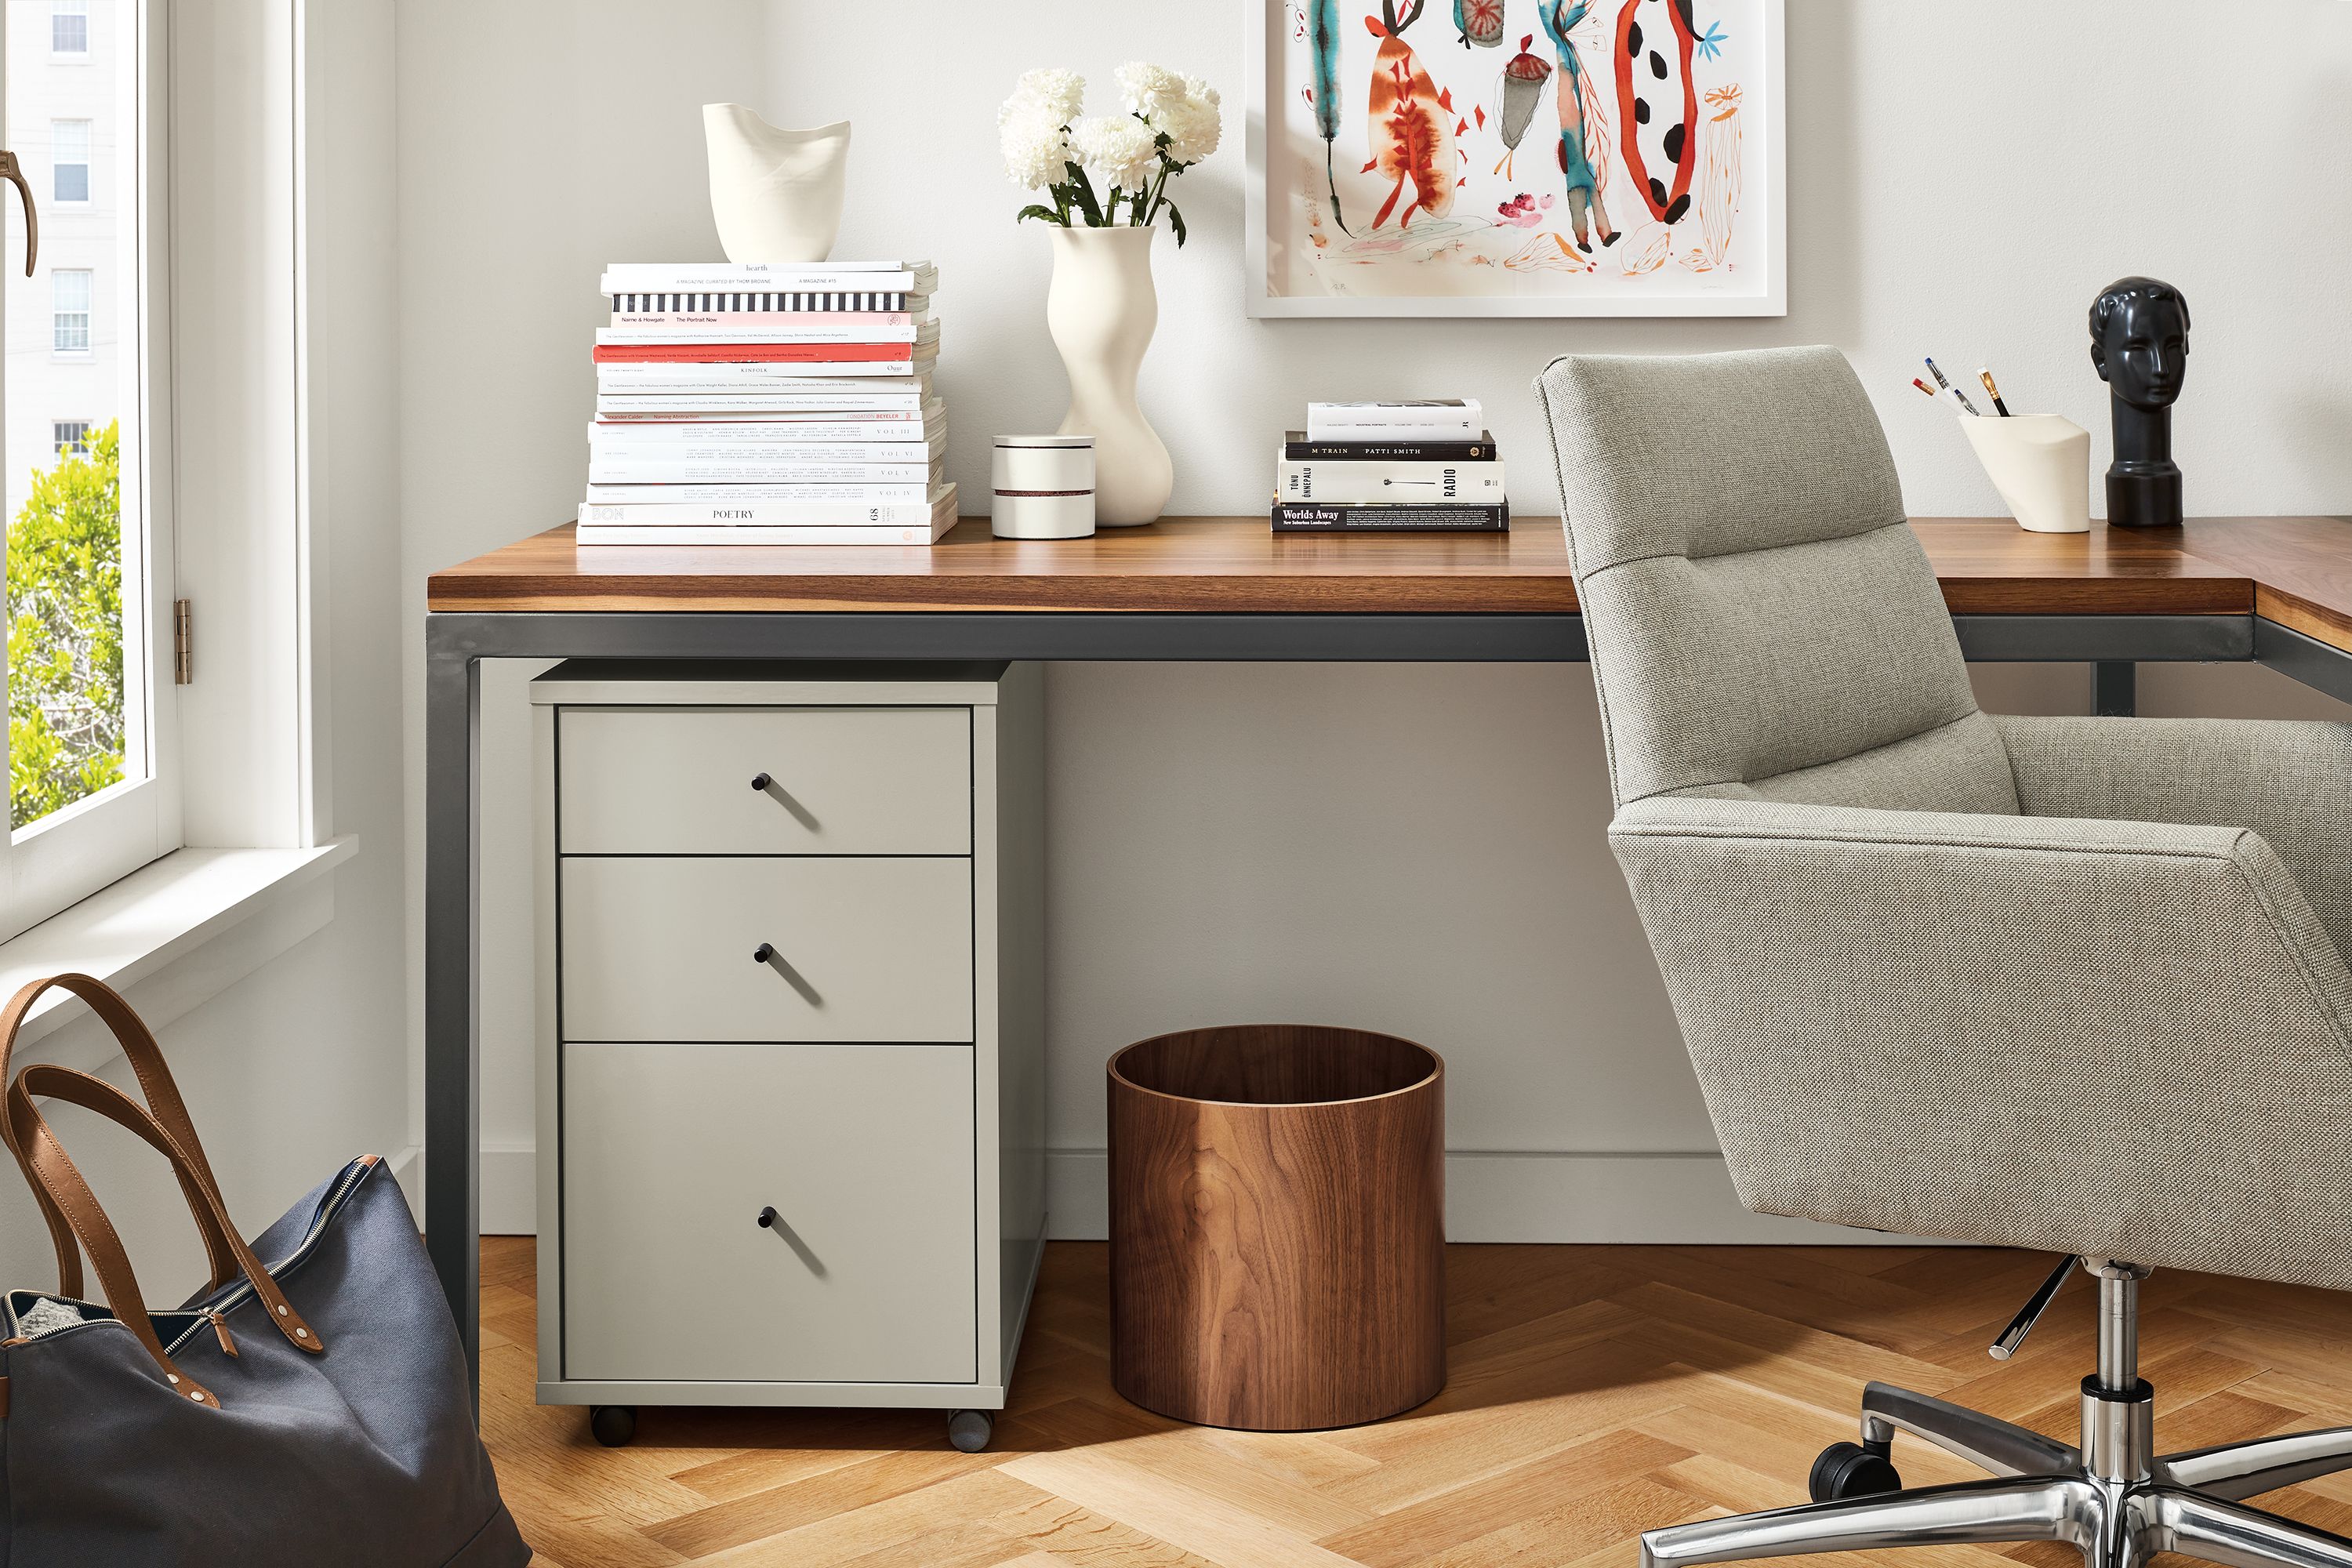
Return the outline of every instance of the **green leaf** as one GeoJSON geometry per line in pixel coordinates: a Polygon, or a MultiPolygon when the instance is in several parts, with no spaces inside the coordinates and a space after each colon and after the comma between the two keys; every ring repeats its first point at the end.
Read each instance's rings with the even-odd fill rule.
{"type": "Polygon", "coordinates": [[[1065,225],[1066,221],[1055,208],[1040,204],[1032,204],[1022,208],[1016,216],[1016,222],[1028,220],[1034,218],[1058,225],[1065,225]]]}
{"type": "Polygon", "coordinates": [[[1072,195],[1086,216],[1089,226],[1106,226],[1107,223],[1102,207],[1083,168],[1076,162],[1066,162],[1066,167],[1070,176],[1072,195]]]}
{"type": "Polygon", "coordinates": [[[1171,226],[1181,250],[1186,240],[1186,228],[1179,208],[1172,201],[1164,203],[1171,226]]]}

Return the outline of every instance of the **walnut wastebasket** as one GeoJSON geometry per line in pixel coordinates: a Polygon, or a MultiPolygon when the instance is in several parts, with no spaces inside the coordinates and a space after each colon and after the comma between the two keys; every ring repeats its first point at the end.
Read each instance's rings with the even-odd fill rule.
{"type": "Polygon", "coordinates": [[[1146,1039],[1114,1055],[1108,1070],[1113,1378],[1119,1394],[1142,1407],[1190,1423],[1253,1430],[1303,1430],[1358,1425],[1408,1410],[1444,1386],[1443,1059],[1424,1047],[1387,1035],[1335,1027],[1264,1024],[1192,1030],[1146,1039]]]}

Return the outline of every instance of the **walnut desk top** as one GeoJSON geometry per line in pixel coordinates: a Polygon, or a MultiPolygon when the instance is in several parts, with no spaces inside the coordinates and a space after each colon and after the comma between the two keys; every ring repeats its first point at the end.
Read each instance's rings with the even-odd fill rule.
{"type": "MultiPolygon", "coordinates": [[[[970,518],[932,546],[731,547],[574,546],[571,524],[550,530],[431,575],[427,605],[433,612],[1010,612],[1328,615],[1573,615],[1579,607],[1557,520],[1522,517],[1508,535],[1276,536],[1261,518],[1176,518],[1070,542],[997,541],[984,519],[970,518]]],[[[2086,535],[2029,534],[2003,519],[1915,520],[1955,616],[2268,616],[2330,646],[2352,651],[2352,519],[2304,517],[2193,520],[2182,529],[2133,532],[2096,526],[2086,535]]]]}

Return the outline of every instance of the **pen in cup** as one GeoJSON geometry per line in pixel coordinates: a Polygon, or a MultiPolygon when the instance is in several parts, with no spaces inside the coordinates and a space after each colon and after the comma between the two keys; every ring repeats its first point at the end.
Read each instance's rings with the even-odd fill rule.
{"type": "Polygon", "coordinates": [[[1979,367],[1979,376],[2000,417],[2009,417],[2010,414],[1989,368],[1979,367]]]}
{"type": "Polygon", "coordinates": [[[1969,415],[1977,416],[1978,411],[1963,393],[1950,384],[1930,356],[1924,360],[1927,367],[1939,387],[1953,397],[1969,415]]]}

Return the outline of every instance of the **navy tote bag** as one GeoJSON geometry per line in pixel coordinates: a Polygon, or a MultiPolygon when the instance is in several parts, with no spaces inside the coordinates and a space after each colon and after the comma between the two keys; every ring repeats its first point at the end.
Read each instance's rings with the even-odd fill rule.
{"type": "Polygon", "coordinates": [[[375,1155],[352,1160],[248,1245],[235,1227],[155,1038],[117,993],[88,975],[66,974],[26,985],[0,1013],[0,1079],[26,1011],[51,986],[80,995],[116,1035],[136,1075],[146,1106],[101,1079],[61,1066],[29,1065],[8,1085],[0,1131],[32,1185],[55,1244],[60,1278],[58,1291],[10,1290],[0,1305],[0,1563],[10,1568],[215,1568],[331,1564],[338,1568],[510,1568],[530,1562],[473,1424],[471,1388],[456,1329],[401,1193],[375,1155]],[[148,1309],[118,1236],[43,1116],[38,1098],[76,1104],[121,1125],[167,1159],[205,1244],[210,1285],[176,1310],[148,1309]],[[103,1305],[82,1300],[82,1251],[97,1276],[103,1305]]]}

